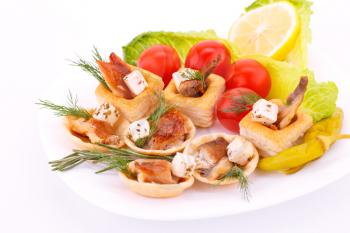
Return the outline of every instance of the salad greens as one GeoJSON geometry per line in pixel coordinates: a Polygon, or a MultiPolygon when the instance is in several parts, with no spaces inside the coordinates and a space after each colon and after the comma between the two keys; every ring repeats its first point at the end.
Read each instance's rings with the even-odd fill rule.
{"type": "Polygon", "coordinates": [[[311,40],[310,17],[313,12],[311,11],[312,2],[307,0],[257,0],[249,6],[244,10],[248,11],[273,3],[280,1],[286,1],[293,5],[297,11],[299,17],[301,27],[299,35],[296,40],[295,45],[293,49],[287,57],[286,61],[292,64],[305,68],[307,67],[307,62],[308,58],[307,47],[311,40]]]}
{"type": "Polygon", "coordinates": [[[309,79],[308,87],[304,99],[302,107],[304,111],[312,116],[315,122],[332,115],[336,108],[336,103],[338,92],[337,85],[333,82],[326,82],[318,83],[315,81],[313,72],[307,69],[304,69],[286,62],[278,61],[271,58],[259,55],[246,57],[256,60],[264,66],[268,71],[270,75],[272,85],[269,94],[268,99],[286,99],[287,97],[294,89],[298,84],[301,76],[306,75],[309,79]]]}
{"type": "Polygon", "coordinates": [[[205,30],[207,31],[194,32],[196,31],[186,32],[146,32],[141,34],[137,36],[129,43],[123,47],[124,60],[130,64],[135,65],[142,52],[146,49],[154,45],[160,44],[164,45],[168,45],[174,48],[177,52],[182,62],[184,62],[187,54],[193,45],[201,41],[206,40],[217,40],[225,44],[231,53],[232,58],[237,58],[237,52],[232,43],[226,40],[219,38],[214,30],[205,30]]]}

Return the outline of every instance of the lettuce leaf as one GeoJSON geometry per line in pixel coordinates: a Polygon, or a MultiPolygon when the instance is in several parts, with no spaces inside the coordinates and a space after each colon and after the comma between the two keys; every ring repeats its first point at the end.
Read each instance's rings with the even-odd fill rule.
{"type": "Polygon", "coordinates": [[[334,82],[323,82],[312,86],[308,88],[305,94],[303,104],[302,102],[301,108],[307,113],[312,116],[315,122],[319,121],[332,115],[336,109],[336,102],[338,94],[338,88],[334,82]]]}
{"type": "Polygon", "coordinates": [[[216,40],[220,41],[225,44],[228,49],[230,50],[232,58],[234,59],[238,57],[237,51],[233,45],[233,44],[226,40],[222,39],[218,37],[214,30],[205,30],[207,31],[193,32],[162,32],[164,31],[156,32],[146,32],[141,34],[137,36],[129,43],[123,47],[124,60],[130,64],[135,65],[139,57],[144,50],[154,45],[160,44],[172,46],[178,53],[181,61],[184,62],[187,54],[191,47],[195,44],[203,40],[216,40]]]}
{"type": "Polygon", "coordinates": [[[301,27],[299,35],[291,52],[287,55],[286,61],[290,63],[303,68],[307,68],[308,54],[308,45],[311,41],[312,38],[310,26],[310,17],[313,12],[311,11],[312,2],[307,0],[257,0],[245,9],[247,12],[253,9],[255,9],[268,4],[280,1],[287,1],[293,5],[296,9],[300,18],[301,27]]]}
{"type": "Polygon", "coordinates": [[[267,69],[270,75],[272,84],[270,92],[267,98],[270,99],[280,99],[285,100],[298,84],[301,76],[305,75],[309,77],[308,87],[301,107],[304,111],[312,116],[315,122],[332,115],[335,110],[338,91],[337,86],[332,82],[328,82],[316,83],[313,72],[307,69],[304,69],[286,62],[275,60],[265,56],[256,55],[254,56],[248,56],[242,58],[249,58],[257,60],[260,63],[267,69]]]}

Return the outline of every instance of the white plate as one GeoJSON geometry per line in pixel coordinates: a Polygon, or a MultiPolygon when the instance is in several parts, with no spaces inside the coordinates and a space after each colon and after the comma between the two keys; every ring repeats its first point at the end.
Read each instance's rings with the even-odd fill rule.
{"type": "MultiPolygon", "coordinates": [[[[236,186],[208,186],[197,182],[192,189],[186,190],[180,197],[165,199],[153,199],[140,196],[132,192],[120,182],[118,175],[113,171],[97,175],[93,172],[100,168],[91,164],[83,164],[70,171],[57,173],[68,186],[84,199],[102,208],[115,213],[136,218],[162,220],[196,219],[236,214],[259,209],[277,204],[309,193],[337,180],[349,172],[350,156],[346,155],[346,151],[350,151],[350,142],[342,140],[336,143],[324,157],[314,162],[298,173],[288,176],[277,173],[264,173],[257,171],[250,178],[250,189],[252,196],[250,202],[243,201],[236,186]]],[[[42,142],[49,160],[57,159],[69,154],[75,146],[69,140],[63,127],[61,119],[53,116],[51,112],[43,110],[39,112],[39,124],[42,142]]],[[[60,82],[52,86],[43,98],[60,103],[65,103],[68,89],[79,95],[81,105],[89,107],[95,106],[94,90],[97,84],[92,77],[88,78],[82,73],[83,78],[69,77],[59,77],[60,82]]],[[[331,63],[318,54],[313,57],[311,52],[311,66],[315,71],[318,80],[334,80],[339,86],[339,96],[338,105],[342,107],[349,106],[345,101],[350,100],[350,92],[345,88],[350,86],[348,79],[340,74],[331,63]]],[[[345,117],[343,132],[350,132],[348,119],[350,115],[349,108],[344,108],[345,117]]],[[[217,123],[216,126],[205,132],[226,131],[217,123]]]]}

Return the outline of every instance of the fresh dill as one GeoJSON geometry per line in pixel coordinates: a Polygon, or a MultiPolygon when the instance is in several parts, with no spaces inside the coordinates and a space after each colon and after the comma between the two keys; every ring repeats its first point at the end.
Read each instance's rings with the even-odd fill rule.
{"type": "Polygon", "coordinates": [[[219,55],[216,57],[206,65],[199,71],[195,70],[189,70],[185,69],[184,72],[185,77],[189,80],[199,80],[201,83],[204,90],[208,89],[207,88],[207,84],[206,80],[208,77],[214,70],[217,66],[221,59],[221,56],[219,55]]]}
{"type": "Polygon", "coordinates": [[[86,72],[90,74],[100,82],[103,86],[109,90],[110,90],[96,63],[96,61],[103,61],[103,59],[96,47],[94,45],[92,52],[92,54],[93,62],[88,61],[83,59],[80,57],[78,57],[78,61],[71,61],[71,65],[79,67],[86,72]]]}
{"type": "Polygon", "coordinates": [[[261,97],[253,93],[246,93],[248,94],[243,94],[240,96],[226,97],[230,99],[230,107],[223,109],[223,112],[233,112],[239,114],[240,114],[250,109],[250,106],[254,104],[255,102],[261,98],[261,97]]]}
{"type": "Polygon", "coordinates": [[[96,144],[107,149],[105,152],[88,150],[73,150],[73,153],[61,159],[48,162],[51,166],[53,171],[65,171],[73,168],[78,165],[88,161],[92,162],[96,164],[104,164],[107,166],[102,169],[97,171],[96,173],[101,173],[110,170],[115,169],[129,175],[128,164],[132,161],[139,159],[161,159],[170,161],[173,159],[168,156],[151,156],[145,155],[123,148],[115,148],[107,145],[101,144],[96,144]]]}
{"type": "Polygon", "coordinates": [[[249,190],[249,186],[248,177],[245,175],[243,170],[236,165],[227,173],[227,174],[220,179],[220,182],[225,181],[223,180],[237,179],[239,183],[239,187],[243,197],[243,199],[249,201],[250,195],[249,190]]]}
{"type": "Polygon", "coordinates": [[[147,119],[150,125],[150,132],[148,136],[141,138],[137,139],[135,143],[136,146],[141,148],[145,145],[147,144],[150,139],[155,133],[157,130],[160,118],[167,112],[173,108],[175,106],[167,104],[166,102],[163,94],[155,93],[155,94],[159,100],[159,104],[157,108],[147,119]]]}
{"type": "Polygon", "coordinates": [[[45,108],[54,111],[55,115],[58,116],[72,116],[80,118],[89,119],[92,117],[88,110],[79,106],[78,104],[78,100],[77,96],[74,97],[70,91],[67,98],[68,106],[58,105],[50,101],[46,100],[39,100],[37,104],[41,106],[41,108],[45,108]]]}

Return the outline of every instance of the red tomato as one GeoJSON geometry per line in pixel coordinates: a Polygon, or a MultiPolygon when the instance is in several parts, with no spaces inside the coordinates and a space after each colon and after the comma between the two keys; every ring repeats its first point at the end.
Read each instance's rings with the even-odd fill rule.
{"type": "Polygon", "coordinates": [[[143,51],[138,61],[137,62],[137,66],[144,69],[149,71],[161,77],[162,77],[165,87],[166,87],[172,78],[172,74],[177,71],[180,67],[181,63],[180,64],[180,59],[175,49],[169,46],[163,45],[155,45],[143,51]]]}
{"type": "Polygon", "coordinates": [[[216,112],[219,120],[224,127],[236,133],[239,133],[239,123],[242,118],[252,109],[252,105],[260,98],[255,92],[247,88],[236,88],[227,91],[221,96],[217,103],[216,108],[216,112]]]}
{"type": "Polygon", "coordinates": [[[194,69],[199,70],[203,67],[207,65],[219,56],[220,56],[220,60],[217,66],[213,72],[214,73],[226,78],[227,74],[227,71],[230,66],[231,60],[231,56],[229,51],[224,44],[217,41],[211,40],[206,40],[198,43],[191,48],[186,58],[185,67],[194,69]]]}
{"type": "Polygon", "coordinates": [[[268,71],[261,64],[256,61],[252,59],[242,59],[235,62],[230,68],[229,74],[226,83],[226,88],[229,89],[240,87],[245,87],[251,89],[264,98],[268,95],[271,87],[271,80],[268,71]]]}

